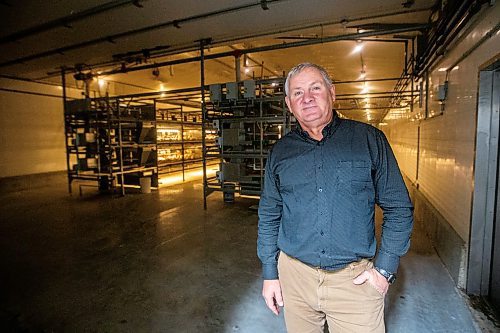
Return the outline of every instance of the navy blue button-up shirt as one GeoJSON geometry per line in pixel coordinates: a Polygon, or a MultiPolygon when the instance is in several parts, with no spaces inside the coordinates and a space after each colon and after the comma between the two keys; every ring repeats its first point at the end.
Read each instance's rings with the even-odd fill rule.
{"type": "Polygon", "coordinates": [[[258,256],[263,263],[263,279],[278,279],[277,260],[280,250],[309,265],[326,270],[336,270],[363,258],[376,258],[375,265],[389,272],[396,273],[399,263],[399,258],[408,251],[413,220],[413,207],[393,153],[385,136],[381,131],[367,124],[339,118],[335,113],[332,122],[323,129],[323,139],[319,141],[313,139],[299,126],[275,144],[268,157],[265,172],[264,186],[259,205],[258,246],[258,256]],[[384,217],[380,247],[377,254],[374,218],[376,204],[382,208],[384,217]]]}

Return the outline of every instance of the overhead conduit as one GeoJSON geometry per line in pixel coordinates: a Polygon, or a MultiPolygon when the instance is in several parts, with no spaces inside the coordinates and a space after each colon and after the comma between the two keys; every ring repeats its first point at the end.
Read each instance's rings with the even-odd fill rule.
{"type": "Polygon", "coordinates": [[[289,0],[261,0],[261,1],[210,12],[178,19],[138,29],[136,29],[112,35],[106,36],[83,42],[62,47],[5,62],[0,63],[0,68],[33,60],[57,54],[63,54],[66,52],[86,47],[105,42],[114,43],[118,39],[135,35],[141,34],[155,30],[170,27],[180,28],[182,24],[189,22],[201,20],[207,18],[240,11],[255,7],[260,7],[264,10],[268,9],[267,5],[271,3],[287,1],[289,0]]]}
{"type": "Polygon", "coordinates": [[[137,7],[143,7],[140,3],[147,0],[118,0],[116,1],[112,1],[99,6],[93,7],[83,11],[79,12],[38,25],[15,33],[4,37],[0,37],[0,44],[18,41],[18,40],[50,30],[55,28],[62,27],[72,28],[70,24],[88,17],[128,5],[133,5],[137,7]]]}

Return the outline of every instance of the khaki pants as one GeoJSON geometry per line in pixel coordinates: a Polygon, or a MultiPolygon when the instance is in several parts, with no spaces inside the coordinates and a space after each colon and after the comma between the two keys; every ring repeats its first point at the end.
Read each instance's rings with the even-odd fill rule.
{"type": "Polygon", "coordinates": [[[281,252],[278,262],[278,267],[284,304],[284,315],[288,333],[306,333],[311,332],[323,333],[323,328],[327,320],[330,333],[343,332],[374,332],[381,333],[385,332],[384,315],[384,297],[373,287],[366,282],[361,285],[353,285],[353,279],[365,270],[373,267],[372,263],[368,260],[352,263],[345,268],[337,271],[327,271],[309,266],[281,252]]]}

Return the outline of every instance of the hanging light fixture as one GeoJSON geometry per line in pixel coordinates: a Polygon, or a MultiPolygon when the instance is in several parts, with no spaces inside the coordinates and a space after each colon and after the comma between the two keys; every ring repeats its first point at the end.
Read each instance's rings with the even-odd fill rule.
{"type": "Polygon", "coordinates": [[[361,40],[358,40],[357,43],[358,44],[354,47],[353,52],[353,53],[357,53],[359,52],[363,49],[363,45],[361,40]]]}

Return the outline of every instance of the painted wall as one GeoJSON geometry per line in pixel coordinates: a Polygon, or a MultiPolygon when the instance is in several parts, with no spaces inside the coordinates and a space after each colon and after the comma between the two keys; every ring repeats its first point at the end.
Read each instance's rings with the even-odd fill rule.
{"type": "Polygon", "coordinates": [[[62,97],[62,91],[61,87],[6,79],[0,79],[0,153],[2,157],[0,161],[0,177],[7,177],[63,170],[66,170],[62,97]]]}
{"type": "MultiPolygon", "coordinates": [[[[58,86],[0,78],[0,178],[66,170],[66,160],[64,136],[64,124],[62,94],[62,88],[58,86]]],[[[104,96],[107,92],[111,95],[150,92],[150,90],[141,89],[137,87],[118,83],[105,81],[100,86],[97,80],[91,84],[91,97],[104,96]]],[[[83,83],[75,81],[68,75],[69,84],[73,86],[67,90],[68,98],[82,98],[83,83]]]]}
{"type": "Polygon", "coordinates": [[[433,91],[437,85],[444,83],[446,72],[439,69],[450,67],[488,32],[498,24],[500,16],[500,6],[496,3],[493,7],[486,6],[473,19],[453,44],[451,48],[441,60],[430,72],[428,114],[433,114],[438,116],[419,119],[425,115],[425,107],[420,108],[416,104],[413,114],[407,113],[403,115],[395,111],[389,113],[386,119],[387,126],[383,128],[392,144],[402,170],[418,187],[421,193],[433,205],[465,243],[468,243],[470,227],[473,186],[473,174],[475,147],[478,77],[480,67],[489,62],[500,54],[500,33],[496,33],[471,53],[450,72],[448,79],[449,85],[448,94],[443,111],[443,115],[439,115],[442,106],[435,99],[433,91]],[[416,139],[420,129],[420,142],[416,139]],[[417,146],[419,158],[417,167],[417,146]]]}

